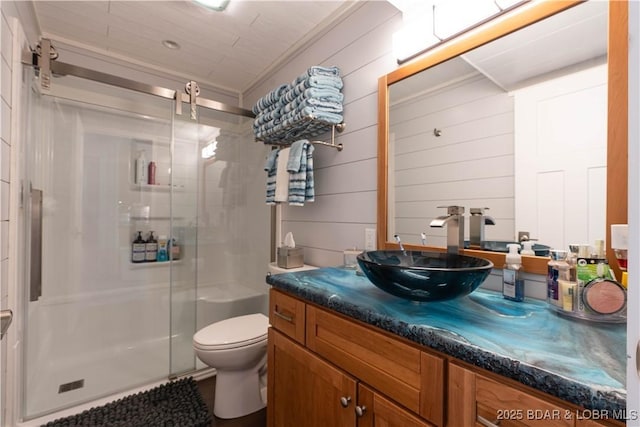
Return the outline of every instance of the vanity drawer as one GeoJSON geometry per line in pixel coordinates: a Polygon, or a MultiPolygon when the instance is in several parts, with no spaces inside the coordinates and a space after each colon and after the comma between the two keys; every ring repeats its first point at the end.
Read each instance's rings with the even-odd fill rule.
{"type": "Polygon", "coordinates": [[[305,344],[305,303],[299,300],[274,289],[271,288],[269,302],[269,322],[274,328],[303,345],[305,344]]]}
{"type": "Polygon", "coordinates": [[[307,347],[397,402],[412,411],[420,415],[437,426],[443,426],[444,410],[444,359],[424,352],[399,340],[324,310],[311,306],[307,306],[307,347]]]}
{"type": "Polygon", "coordinates": [[[477,415],[502,426],[519,426],[564,427],[575,426],[575,421],[572,412],[568,408],[540,398],[504,384],[500,383],[480,375],[476,375],[476,405],[477,415]]]}

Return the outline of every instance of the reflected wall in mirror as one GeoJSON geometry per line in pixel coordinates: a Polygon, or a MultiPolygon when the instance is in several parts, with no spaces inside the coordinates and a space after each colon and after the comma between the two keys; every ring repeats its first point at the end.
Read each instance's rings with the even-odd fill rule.
{"type": "Polygon", "coordinates": [[[563,249],[574,243],[593,243],[598,239],[608,239],[607,184],[608,104],[608,72],[607,55],[609,2],[589,1],[567,8],[556,1],[556,11],[526,11],[515,27],[494,30],[478,28],[480,36],[470,35],[438,49],[416,63],[411,63],[380,79],[379,187],[378,232],[381,238],[378,246],[391,247],[395,233],[407,244],[420,245],[422,232],[427,233],[427,246],[446,247],[446,229],[428,227],[431,220],[447,212],[439,206],[457,205],[466,207],[466,240],[470,238],[469,213],[471,208],[487,208],[494,225],[485,226],[484,239],[488,241],[518,241],[518,231],[524,231],[541,244],[563,249]],[[528,17],[534,23],[521,29],[528,17]]]}

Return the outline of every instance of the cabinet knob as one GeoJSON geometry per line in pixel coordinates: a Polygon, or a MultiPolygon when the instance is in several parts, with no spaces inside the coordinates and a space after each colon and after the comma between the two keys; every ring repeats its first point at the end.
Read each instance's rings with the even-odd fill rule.
{"type": "Polygon", "coordinates": [[[359,417],[363,417],[366,411],[366,406],[362,405],[364,406],[356,406],[355,409],[356,415],[359,417]]]}
{"type": "Polygon", "coordinates": [[[345,408],[348,407],[351,400],[351,398],[350,396],[344,397],[344,396],[340,398],[340,400],[341,406],[345,408]]]}

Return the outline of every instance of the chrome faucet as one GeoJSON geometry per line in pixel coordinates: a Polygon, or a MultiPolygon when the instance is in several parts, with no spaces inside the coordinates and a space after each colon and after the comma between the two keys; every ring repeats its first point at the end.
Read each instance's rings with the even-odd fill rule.
{"type": "Polygon", "coordinates": [[[469,248],[482,249],[482,245],[485,239],[484,232],[485,225],[495,225],[495,220],[490,216],[484,214],[485,210],[490,209],[485,207],[486,208],[470,208],[470,235],[469,248]]]}
{"type": "Polygon", "coordinates": [[[447,207],[447,215],[437,217],[430,222],[430,227],[443,228],[446,224],[447,228],[447,252],[458,254],[460,249],[464,247],[464,220],[463,216],[464,212],[464,207],[460,206],[439,206],[443,208],[447,207]]]}

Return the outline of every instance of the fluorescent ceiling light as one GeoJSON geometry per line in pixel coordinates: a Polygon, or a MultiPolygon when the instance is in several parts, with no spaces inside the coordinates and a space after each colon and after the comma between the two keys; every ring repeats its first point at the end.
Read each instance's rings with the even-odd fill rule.
{"type": "Polygon", "coordinates": [[[215,11],[224,11],[227,6],[229,2],[229,0],[192,0],[195,2],[215,11]]]}

